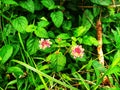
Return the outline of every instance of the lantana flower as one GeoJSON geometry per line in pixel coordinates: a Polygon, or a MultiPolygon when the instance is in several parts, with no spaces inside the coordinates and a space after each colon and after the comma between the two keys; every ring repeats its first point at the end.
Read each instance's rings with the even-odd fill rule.
{"type": "Polygon", "coordinates": [[[84,54],[84,48],[82,48],[82,45],[75,45],[77,46],[73,46],[71,49],[71,54],[75,59],[79,57],[82,58],[84,54]]]}
{"type": "Polygon", "coordinates": [[[47,40],[43,39],[42,39],[39,41],[39,45],[40,49],[46,49],[48,46],[49,48],[52,43],[50,40],[51,39],[45,39],[47,40]]]}

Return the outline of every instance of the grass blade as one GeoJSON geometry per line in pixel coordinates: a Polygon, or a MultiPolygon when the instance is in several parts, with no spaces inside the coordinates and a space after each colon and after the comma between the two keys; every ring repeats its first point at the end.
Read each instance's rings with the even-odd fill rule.
{"type": "Polygon", "coordinates": [[[32,67],[29,65],[23,62],[16,60],[12,60],[12,61],[17,63],[35,72],[38,74],[40,74],[47,78],[47,79],[51,80],[55,82],[68,88],[72,90],[77,90],[77,88],[71,86],[56,79],[44,73],[39,70],[38,70],[33,67],[32,67]]]}

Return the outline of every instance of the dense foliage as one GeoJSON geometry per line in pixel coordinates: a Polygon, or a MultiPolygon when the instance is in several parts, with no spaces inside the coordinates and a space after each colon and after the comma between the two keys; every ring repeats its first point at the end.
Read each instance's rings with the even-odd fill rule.
{"type": "Polygon", "coordinates": [[[120,0],[0,0],[0,90],[53,90],[97,90],[107,90],[105,89],[114,90],[120,90],[120,0]],[[99,44],[97,38],[96,23],[99,18],[102,23],[102,45],[104,57],[104,65],[100,64],[98,58],[97,47],[99,44]]]}

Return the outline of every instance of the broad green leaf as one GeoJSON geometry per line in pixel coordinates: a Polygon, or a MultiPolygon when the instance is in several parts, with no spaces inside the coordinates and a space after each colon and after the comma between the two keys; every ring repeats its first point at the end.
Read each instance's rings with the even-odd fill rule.
{"type": "Polygon", "coordinates": [[[20,2],[20,6],[25,9],[32,13],[34,13],[34,2],[32,0],[28,0],[26,1],[22,1],[20,2]]]}
{"type": "Polygon", "coordinates": [[[43,52],[43,54],[48,54],[56,50],[56,47],[51,46],[47,48],[43,50],[44,49],[40,49],[41,52],[43,52]]]}
{"type": "Polygon", "coordinates": [[[38,22],[38,27],[47,27],[45,26],[49,25],[49,22],[47,21],[42,21],[38,22]]]}
{"type": "Polygon", "coordinates": [[[113,20],[114,19],[120,19],[120,13],[117,13],[111,16],[113,20]]]}
{"type": "Polygon", "coordinates": [[[115,8],[108,7],[107,10],[108,8],[109,14],[110,16],[115,15],[115,8]]]}
{"type": "Polygon", "coordinates": [[[34,9],[37,10],[42,10],[44,8],[42,4],[41,4],[39,0],[34,0],[34,9]]]}
{"type": "Polygon", "coordinates": [[[73,33],[75,37],[77,37],[82,36],[85,31],[86,31],[86,27],[84,26],[79,26],[79,27],[75,29],[73,33]]]}
{"type": "Polygon", "coordinates": [[[38,27],[36,31],[35,30],[35,35],[41,38],[48,38],[48,34],[46,30],[44,28],[38,27]]]}
{"type": "Polygon", "coordinates": [[[88,37],[87,35],[83,37],[82,43],[86,45],[92,46],[93,45],[97,46],[98,44],[98,42],[95,37],[89,36],[88,37]]]}
{"type": "Polygon", "coordinates": [[[113,29],[112,32],[114,36],[113,38],[114,38],[116,45],[115,47],[118,49],[120,49],[120,35],[119,30],[114,31],[113,29]]]}
{"type": "Polygon", "coordinates": [[[62,33],[58,35],[57,38],[64,39],[69,39],[70,38],[69,34],[65,33],[62,33]]]}
{"type": "Polygon", "coordinates": [[[13,52],[12,57],[13,57],[19,52],[20,46],[19,44],[12,44],[13,48],[13,52]]]}
{"type": "Polygon", "coordinates": [[[15,76],[19,77],[20,75],[24,75],[22,74],[24,73],[22,69],[16,66],[11,66],[13,67],[8,67],[7,72],[8,73],[14,73],[15,76]]]}
{"type": "Polygon", "coordinates": [[[99,5],[107,6],[111,4],[113,2],[110,0],[89,0],[92,2],[99,5]]]}
{"type": "Polygon", "coordinates": [[[53,31],[48,31],[48,36],[51,38],[55,38],[55,35],[53,31]]]}
{"type": "Polygon", "coordinates": [[[62,27],[64,30],[70,30],[72,26],[72,22],[70,21],[64,21],[62,27]]]}
{"type": "Polygon", "coordinates": [[[107,23],[116,22],[114,20],[109,17],[105,17],[107,18],[102,18],[101,22],[102,21],[103,23],[107,23]]]}
{"type": "Polygon", "coordinates": [[[63,20],[63,15],[62,11],[55,11],[57,12],[52,12],[50,16],[53,22],[58,29],[62,24],[63,20]]]}
{"type": "Polygon", "coordinates": [[[59,38],[55,39],[55,42],[59,44],[57,45],[55,46],[57,47],[63,47],[70,46],[70,43],[66,42],[66,40],[63,40],[59,38]]]}
{"type": "Polygon", "coordinates": [[[13,34],[17,31],[15,30],[14,29],[11,24],[6,24],[3,29],[2,34],[0,38],[2,38],[0,39],[1,41],[3,40],[1,39],[6,40],[7,36],[8,38],[10,34],[13,34]]]}
{"type": "MultiPolygon", "coordinates": [[[[78,61],[86,61],[86,57],[85,53],[82,58],[80,57],[78,57],[74,60],[78,61]]],[[[71,57],[74,59],[73,56],[71,57]]]]}
{"type": "Polygon", "coordinates": [[[21,16],[17,18],[12,21],[13,26],[18,32],[25,33],[25,30],[28,24],[28,22],[26,18],[27,17],[21,16]]]}
{"type": "Polygon", "coordinates": [[[12,0],[0,0],[3,2],[1,3],[8,4],[13,4],[18,5],[16,1],[12,0]]]}
{"type": "Polygon", "coordinates": [[[97,61],[93,61],[92,64],[94,68],[103,73],[107,70],[104,66],[97,61]]]}
{"type": "Polygon", "coordinates": [[[77,39],[79,43],[82,43],[83,38],[79,37],[77,39]]]}
{"type": "Polygon", "coordinates": [[[6,45],[1,48],[0,49],[0,56],[1,60],[0,61],[2,64],[6,63],[11,56],[13,52],[13,47],[10,45],[6,45]]]}
{"type": "Polygon", "coordinates": [[[36,26],[32,24],[30,26],[29,24],[26,28],[26,32],[32,32],[36,30],[36,26]]]}
{"type": "Polygon", "coordinates": [[[94,5],[93,12],[94,17],[98,16],[100,13],[100,8],[97,7],[97,5],[94,5]]]}
{"type": "Polygon", "coordinates": [[[41,0],[41,2],[46,8],[50,9],[54,8],[55,4],[54,0],[41,0]]]}
{"type": "Polygon", "coordinates": [[[27,45],[27,50],[30,55],[35,54],[39,48],[39,40],[36,38],[32,38],[34,37],[30,38],[27,40],[27,44],[26,47],[27,45]]]}
{"type": "Polygon", "coordinates": [[[93,19],[94,19],[93,15],[90,10],[85,10],[83,14],[82,21],[82,25],[80,26],[86,27],[86,28],[83,33],[83,34],[87,33],[87,32],[91,27],[92,24],[90,23],[93,23],[93,19]]]}
{"type": "Polygon", "coordinates": [[[51,54],[48,59],[49,59],[50,63],[50,67],[54,70],[52,71],[59,72],[63,70],[66,63],[66,57],[60,52],[56,52],[52,54],[51,54]]]}
{"type": "Polygon", "coordinates": [[[103,38],[103,44],[111,44],[110,40],[103,36],[102,40],[103,38]]]}

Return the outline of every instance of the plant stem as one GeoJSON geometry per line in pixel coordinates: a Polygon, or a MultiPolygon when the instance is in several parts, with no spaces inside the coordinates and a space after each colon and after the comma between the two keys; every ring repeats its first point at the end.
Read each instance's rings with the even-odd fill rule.
{"type": "Polygon", "coordinates": [[[104,64],[104,57],[102,49],[102,25],[100,19],[100,17],[96,24],[97,35],[98,43],[99,44],[97,48],[98,56],[99,61],[103,66],[104,64]]]}

